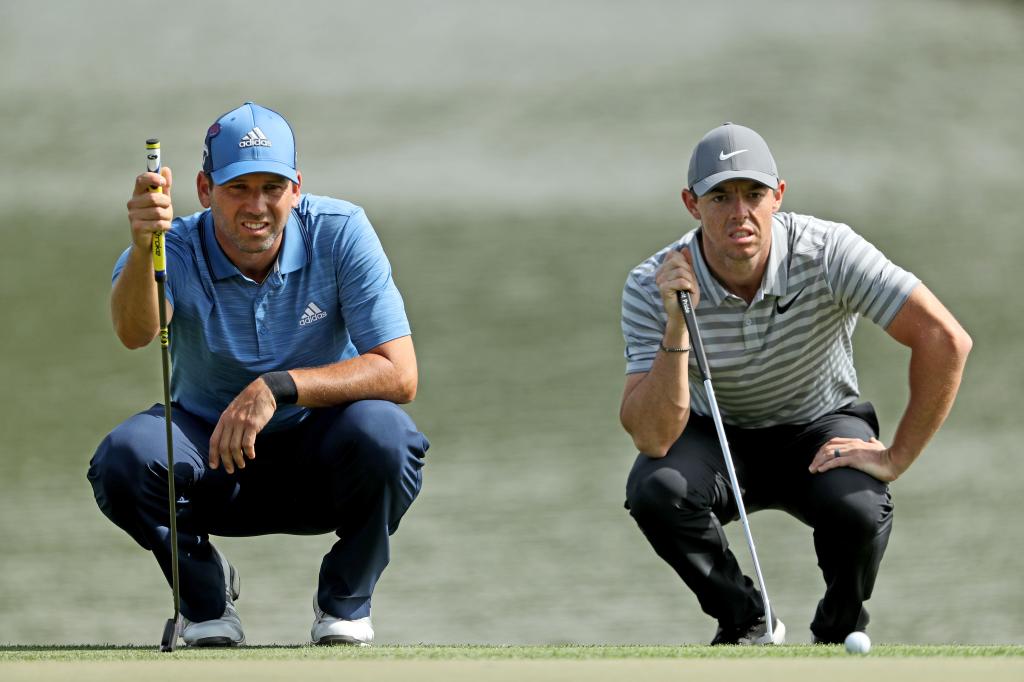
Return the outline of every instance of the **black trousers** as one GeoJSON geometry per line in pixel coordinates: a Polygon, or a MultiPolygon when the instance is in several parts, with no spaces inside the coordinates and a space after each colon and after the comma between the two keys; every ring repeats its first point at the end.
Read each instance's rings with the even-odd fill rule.
{"type": "MultiPolygon", "coordinates": [[[[810,629],[819,641],[836,642],[867,625],[868,615],[862,604],[870,597],[892,526],[893,507],[888,485],[853,468],[839,468],[817,475],[807,471],[817,449],[833,436],[867,439],[878,436],[878,422],[870,402],[845,408],[807,424],[748,429],[725,426],[747,513],[763,509],[781,509],[813,528],[814,547],[826,587],[810,629]]],[[[683,434],[663,459],[639,454],[627,480],[627,508],[659,556],[666,560],[695,594],[703,610],[726,628],[746,625],[763,614],[763,602],[751,579],[742,574],[721,526],[739,517],[712,418],[691,415],[683,434]]]]}

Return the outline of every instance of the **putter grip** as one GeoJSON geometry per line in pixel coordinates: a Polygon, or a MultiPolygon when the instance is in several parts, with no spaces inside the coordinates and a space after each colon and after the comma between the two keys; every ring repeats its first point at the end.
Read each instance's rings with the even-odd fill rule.
{"type": "MultiPolygon", "coordinates": [[[[165,240],[163,232],[153,235],[152,252],[154,271],[156,280],[161,281],[165,279],[166,273],[165,240]]],[[[152,138],[146,141],[147,172],[159,173],[161,168],[160,139],[152,138]]],[[[150,191],[161,193],[163,188],[157,186],[151,186],[150,191]]]]}
{"type": "Polygon", "coordinates": [[[702,380],[706,381],[711,378],[710,372],[696,319],[688,292],[684,291],[677,291],[677,300],[684,317],[685,322],[690,338],[690,344],[692,351],[696,356],[698,367],[702,376],[702,380]]]}

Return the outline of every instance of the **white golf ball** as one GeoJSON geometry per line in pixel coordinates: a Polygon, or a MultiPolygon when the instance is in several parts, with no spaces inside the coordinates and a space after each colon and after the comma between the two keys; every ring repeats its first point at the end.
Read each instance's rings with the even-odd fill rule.
{"type": "Polygon", "coordinates": [[[870,651],[871,645],[871,641],[865,632],[856,631],[849,634],[845,640],[845,647],[848,653],[855,654],[866,654],[870,651]]]}

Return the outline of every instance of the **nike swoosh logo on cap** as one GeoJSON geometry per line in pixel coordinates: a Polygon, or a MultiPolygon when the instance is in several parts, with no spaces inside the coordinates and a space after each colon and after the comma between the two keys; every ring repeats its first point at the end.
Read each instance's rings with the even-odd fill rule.
{"type": "Polygon", "coordinates": [[[745,152],[749,150],[743,149],[741,150],[735,151],[728,154],[725,154],[724,150],[720,152],[719,159],[723,161],[728,159],[732,157],[745,152]]]}

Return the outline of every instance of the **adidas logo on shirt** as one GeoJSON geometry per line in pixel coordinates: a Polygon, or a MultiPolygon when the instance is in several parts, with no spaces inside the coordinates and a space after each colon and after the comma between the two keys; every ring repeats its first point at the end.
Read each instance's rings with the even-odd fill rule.
{"type": "Polygon", "coordinates": [[[311,324],[327,316],[327,313],[321,310],[314,302],[310,302],[305,309],[299,321],[300,326],[311,324]]]}
{"type": "Polygon", "coordinates": [[[258,126],[253,128],[243,136],[239,143],[240,148],[254,147],[257,146],[271,147],[272,143],[265,135],[258,126]]]}

